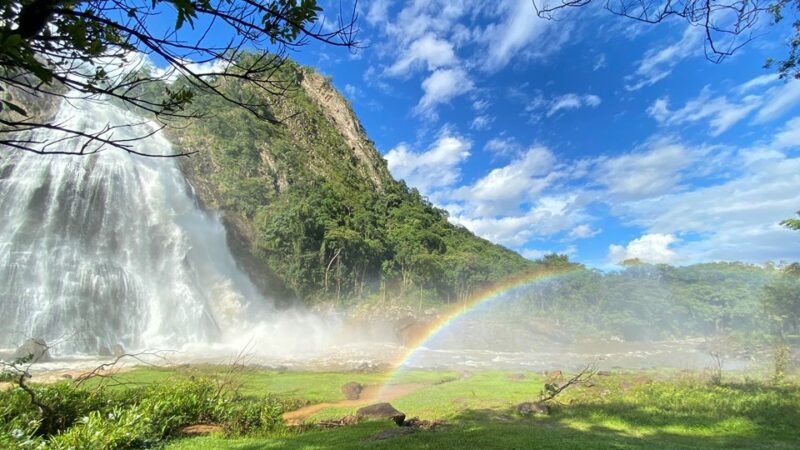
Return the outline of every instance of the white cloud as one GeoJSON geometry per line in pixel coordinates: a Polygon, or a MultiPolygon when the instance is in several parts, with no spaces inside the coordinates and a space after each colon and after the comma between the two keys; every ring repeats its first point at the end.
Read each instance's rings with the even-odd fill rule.
{"type": "Polygon", "coordinates": [[[420,100],[416,108],[416,113],[424,115],[435,115],[434,109],[437,105],[448,102],[453,98],[468,92],[473,89],[474,85],[468,75],[463,69],[457,68],[450,69],[440,69],[435,71],[421,83],[424,94],[420,100]]]}
{"type": "Polygon", "coordinates": [[[668,96],[657,99],[647,110],[648,114],[662,124],[671,126],[704,120],[708,120],[712,136],[718,136],[743,119],[759,106],[761,102],[760,97],[751,95],[744,97],[737,103],[730,102],[725,96],[713,97],[710,87],[705,86],[697,97],[688,101],[683,107],[670,111],[668,96]]]}
{"type": "Polygon", "coordinates": [[[585,106],[595,108],[601,103],[600,97],[592,94],[582,95],[584,96],[572,93],[568,93],[554,99],[551,103],[548,111],[546,115],[549,117],[562,110],[577,109],[585,106]]]}
{"type": "Polygon", "coordinates": [[[498,155],[509,155],[517,151],[520,147],[515,139],[501,136],[490,139],[485,145],[485,150],[498,155]]]}
{"type": "Polygon", "coordinates": [[[752,79],[744,83],[737,88],[736,91],[743,94],[755,88],[765,86],[777,82],[779,79],[777,74],[765,74],[752,79]]]}
{"type": "Polygon", "coordinates": [[[593,71],[596,71],[606,67],[607,66],[606,55],[602,52],[596,59],[594,64],[593,67],[593,71]]]}
{"type": "Polygon", "coordinates": [[[595,178],[598,183],[606,187],[608,194],[618,198],[629,199],[653,197],[673,192],[680,187],[684,170],[690,167],[703,153],[699,151],[692,151],[682,145],[663,140],[651,142],[645,151],[639,151],[611,158],[604,159],[598,163],[595,172],[595,178]]]}
{"type": "Polygon", "coordinates": [[[375,24],[386,22],[388,19],[388,12],[391,0],[372,0],[368,9],[366,17],[368,22],[375,24]]]}
{"type": "Polygon", "coordinates": [[[488,129],[494,121],[494,117],[487,115],[479,115],[474,118],[469,128],[480,131],[488,129]]]}
{"type": "Polygon", "coordinates": [[[689,100],[681,107],[673,110],[669,107],[669,97],[662,97],[654,101],[647,110],[648,114],[661,124],[667,126],[677,126],[693,122],[707,121],[713,136],[718,136],[756,111],[755,118],[748,123],[760,123],[775,119],[785,114],[800,103],[800,82],[794,80],[774,86],[780,80],[772,74],[757,77],[746,82],[734,89],[730,90],[731,98],[725,95],[715,96],[709,86],[705,86],[695,98],[689,100]],[[752,92],[758,88],[762,88],[760,92],[752,92]]]}
{"type": "Polygon", "coordinates": [[[472,106],[473,110],[477,112],[481,112],[486,110],[490,105],[489,101],[484,99],[481,99],[473,101],[472,106]]]}
{"type": "Polygon", "coordinates": [[[496,216],[488,215],[477,215],[471,216],[467,214],[455,215],[451,217],[454,222],[464,226],[473,232],[487,239],[507,246],[518,247],[523,245],[535,237],[551,235],[571,228],[577,220],[581,219],[574,214],[576,196],[572,195],[564,196],[544,196],[539,198],[528,211],[521,214],[496,216]]]}
{"type": "Polygon", "coordinates": [[[678,254],[669,246],[677,242],[676,237],[670,234],[646,234],[629,242],[626,246],[616,245],[613,244],[609,246],[609,258],[613,263],[618,263],[628,259],[638,259],[644,262],[656,264],[663,263],[667,264],[674,263],[678,260],[678,254]]]}
{"type": "Polygon", "coordinates": [[[403,76],[423,65],[430,71],[455,64],[457,60],[452,44],[445,40],[435,37],[432,33],[428,33],[412,43],[401,55],[394,64],[386,70],[387,74],[393,76],[403,76]]]}
{"type": "Polygon", "coordinates": [[[798,148],[798,141],[790,141],[793,136],[800,135],[800,121],[796,118],[789,121],[771,142],[750,148],[743,148],[725,157],[724,167],[735,172],[716,182],[687,189],[670,192],[657,198],[615,202],[613,206],[623,219],[645,229],[647,233],[687,236],[677,249],[681,256],[681,263],[715,260],[738,260],[754,262],[769,260],[794,260],[800,253],[800,240],[795,237],[796,233],[779,226],[780,221],[791,216],[800,204],[800,157],[793,157],[782,148],[798,148]]]}
{"type": "Polygon", "coordinates": [[[567,238],[570,240],[585,239],[593,237],[602,232],[602,230],[598,229],[594,229],[588,224],[581,224],[576,226],[568,233],[567,238]]]}
{"type": "Polygon", "coordinates": [[[652,85],[670,75],[679,62],[697,53],[702,47],[703,35],[699,27],[688,25],[680,40],[674,44],[661,48],[653,48],[648,50],[640,61],[634,73],[626,77],[626,89],[631,91],[652,85]]]}
{"type": "Polygon", "coordinates": [[[800,147],[800,117],[795,117],[787,122],[783,129],[776,134],[773,145],[779,149],[796,148],[800,147]]]}
{"type": "Polygon", "coordinates": [[[756,115],[756,122],[764,122],[775,119],[783,115],[793,108],[800,104],[800,81],[796,80],[791,80],[782,84],[769,92],[768,97],[765,101],[763,106],[756,115]]]}
{"type": "MultiPolygon", "coordinates": [[[[556,37],[544,37],[550,26],[551,22],[538,17],[529,0],[506,0],[498,4],[504,18],[500,22],[489,25],[483,32],[483,40],[486,46],[486,52],[485,61],[483,66],[486,70],[495,71],[504,67],[515,57],[521,55],[532,56],[538,54],[544,54],[554,51],[559,48],[563,40],[556,37]]],[[[567,32],[566,23],[562,22],[561,30],[567,32]]]]}
{"type": "Polygon", "coordinates": [[[425,195],[431,195],[434,190],[451,185],[460,179],[460,165],[470,156],[471,142],[445,128],[431,148],[422,152],[415,152],[406,145],[401,144],[389,151],[385,156],[390,171],[395,177],[405,180],[409,185],[418,189],[425,195]]]}
{"type": "Polygon", "coordinates": [[[550,150],[544,147],[533,147],[518,158],[504,166],[494,169],[471,185],[462,187],[458,191],[453,193],[453,198],[468,201],[476,215],[509,214],[519,211],[521,204],[538,194],[552,182],[559,175],[554,170],[555,157],[550,150]]]}
{"type": "Polygon", "coordinates": [[[345,84],[344,89],[345,94],[346,94],[349,99],[354,100],[359,97],[360,97],[362,93],[360,89],[357,87],[348,83],[349,84],[345,84]]]}

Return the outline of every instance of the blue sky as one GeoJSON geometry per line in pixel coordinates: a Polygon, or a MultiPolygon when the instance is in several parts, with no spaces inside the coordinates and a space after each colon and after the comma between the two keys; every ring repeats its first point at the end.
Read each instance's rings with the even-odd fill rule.
{"type": "Polygon", "coordinates": [[[333,77],[334,84],[350,99],[369,135],[388,161],[391,172],[450,212],[451,221],[533,258],[555,250],[594,267],[608,267],[625,258],[680,264],[719,260],[797,260],[800,255],[800,236],[777,225],[800,207],[800,82],[783,82],[762,66],[767,56],[785,56],[785,29],[765,28],[766,34],[717,65],[704,58],[703,31],[677,19],[657,26],[640,24],[593,9],[578,11],[557,22],[538,19],[528,0],[505,0],[493,3],[469,0],[397,1],[362,2],[359,23],[362,48],[353,53],[312,46],[294,56],[333,77]]]}
{"type": "Polygon", "coordinates": [[[705,59],[703,30],[678,19],[655,26],[620,18],[594,7],[575,10],[558,21],[538,19],[529,0],[447,0],[409,1],[375,0],[358,4],[361,48],[353,52],[317,45],[306,46],[292,57],[333,77],[334,84],[351,101],[368,134],[388,161],[391,172],[450,213],[451,221],[533,259],[549,252],[568,253],[574,260],[605,269],[624,259],[636,257],[649,262],[683,264],[714,260],[773,261],[800,259],[800,236],[777,225],[800,207],[800,81],[784,83],[762,65],[768,56],[784,57],[787,28],[763,27],[763,35],[718,65],[705,59]]]}

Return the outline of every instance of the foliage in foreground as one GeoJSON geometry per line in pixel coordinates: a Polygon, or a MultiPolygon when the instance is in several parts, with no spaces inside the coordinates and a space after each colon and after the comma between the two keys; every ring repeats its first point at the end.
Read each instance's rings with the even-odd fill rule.
{"type": "Polygon", "coordinates": [[[29,394],[18,387],[0,391],[0,448],[51,448],[56,449],[89,448],[117,449],[150,447],[178,434],[182,427],[197,424],[218,424],[228,436],[262,435],[279,430],[283,425],[281,416],[293,403],[270,396],[260,399],[246,398],[208,379],[192,379],[144,388],[111,389],[101,386],[93,388],[77,387],[68,383],[31,386],[38,400],[49,405],[56,417],[48,417],[31,403],[29,394]]]}

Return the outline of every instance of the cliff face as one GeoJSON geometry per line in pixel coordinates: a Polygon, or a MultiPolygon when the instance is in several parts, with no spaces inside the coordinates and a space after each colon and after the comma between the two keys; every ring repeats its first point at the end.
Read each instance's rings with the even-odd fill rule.
{"type": "Polygon", "coordinates": [[[376,150],[372,142],[367,139],[365,130],[347,102],[340,94],[325,78],[315,71],[306,69],[302,71],[301,85],[305,93],[316,105],[341,135],[347,145],[359,161],[357,168],[360,176],[368,178],[377,189],[381,188],[385,180],[391,180],[385,161],[376,150]]]}
{"type": "MultiPolygon", "coordinates": [[[[281,74],[295,82],[296,87],[277,97],[262,96],[272,115],[282,122],[279,126],[260,121],[251,114],[211,96],[199,95],[195,104],[209,113],[207,117],[170,130],[170,139],[181,151],[198,151],[192,157],[182,159],[182,168],[204,206],[221,211],[229,233],[228,240],[240,263],[262,289],[274,297],[318,300],[359,301],[372,297],[391,301],[414,293],[414,298],[454,301],[482,285],[532,268],[532,264],[517,254],[479,238],[447,222],[445,213],[431,206],[418,192],[391,178],[385,161],[375,148],[349,104],[324,76],[289,62],[281,74]]],[[[225,88],[240,95],[262,95],[231,84],[225,88]]]]}

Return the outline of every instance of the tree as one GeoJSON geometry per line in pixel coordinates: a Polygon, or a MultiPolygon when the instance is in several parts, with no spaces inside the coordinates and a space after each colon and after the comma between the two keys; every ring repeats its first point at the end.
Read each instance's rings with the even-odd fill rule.
{"type": "MultiPolygon", "coordinates": [[[[797,17],[800,13],[800,0],[680,0],[660,2],[651,2],[647,0],[603,0],[603,7],[611,13],[645,23],[655,24],[660,23],[671,17],[677,17],[703,30],[705,37],[705,49],[707,58],[714,62],[720,62],[757,36],[759,26],[765,22],[765,16],[775,24],[783,21],[786,13],[797,17]]],[[[800,20],[796,20],[791,24],[795,35],[788,41],[789,51],[786,59],[776,61],[769,59],[765,66],[777,66],[778,72],[781,78],[792,77],[800,80],[800,20]]],[[[590,5],[593,0],[533,0],[534,7],[539,17],[547,19],[555,19],[557,13],[565,9],[590,5]]]]}
{"type": "Polygon", "coordinates": [[[800,264],[794,263],[781,269],[779,276],[769,284],[764,287],[764,295],[762,301],[762,305],[768,316],[775,325],[777,333],[782,336],[786,333],[797,333],[800,329],[800,264]]]}
{"type": "Polygon", "coordinates": [[[66,139],[77,139],[84,143],[73,154],[92,154],[107,145],[137,154],[131,143],[154,132],[150,131],[132,139],[119,137],[119,128],[137,125],[104,125],[95,130],[87,131],[29,111],[31,103],[82,99],[114,101],[149,115],[159,121],[162,127],[171,119],[199,117],[204,113],[190,107],[197,91],[210,92],[266,121],[279,122],[251,90],[233,90],[224,88],[231,82],[241,82],[254,87],[257,92],[279,96],[291,87],[290,80],[281,77],[280,69],[289,50],[297,49],[314,40],[330,46],[353,48],[356,44],[356,4],[348,15],[341,6],[335,25],[325,24],[318,0],[7,0],[0,7],[0,145],[37,153],[64,153],[56,145],[66,139]],[[34,138],[28,131],[57,130],[63,138],[46,140],[34,138]],[[147,59],[166,64],[166,70],[157,70],[147,59]]]}
{"type": "MultiPolygon", "coordinates": [[[[781,225],[785,227],[793,230],[800,231],[800,219],[787,219],[780,222],[781,225]]],[[[800,211],[798,211],[797,215],[800,215],[800,211]]]]}

